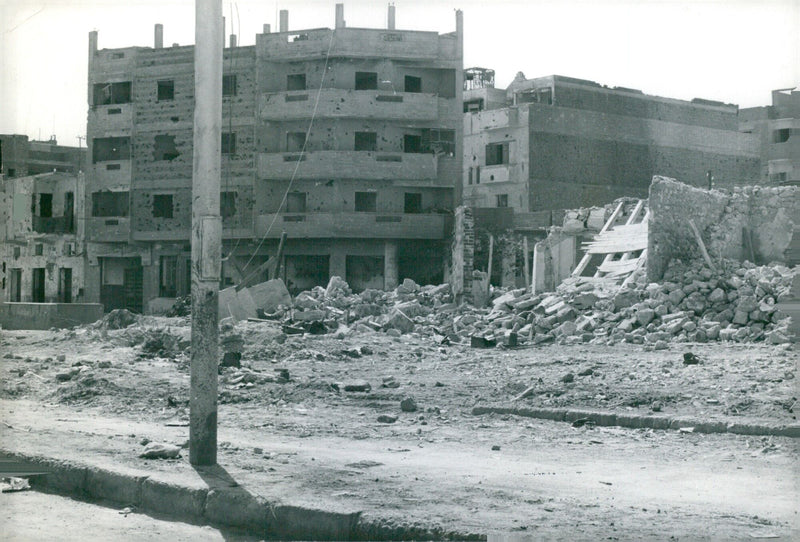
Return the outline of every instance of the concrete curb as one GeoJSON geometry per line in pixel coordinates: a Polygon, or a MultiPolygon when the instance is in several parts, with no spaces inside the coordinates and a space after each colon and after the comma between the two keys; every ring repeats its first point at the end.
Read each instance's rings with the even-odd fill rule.
{"type": "Polygon", "coordinates": [[[757,424],[735,423],[730,423],[722,421],[705,421],[689,418],[675,418],[663,416],[652,416],[628,414],[616,414],[607,412],[588,410],[478,406],[472,409],[472,415],[497,414],[511,414],[519,416],[565,422],[571,423],[580,419],[586,419],[598,426],[616,426],[630,428],[646,428],[667,430],[671,429],[675,430],[687,427],[692,427],[694,432],[703,433],[728,433],[744,435],[765,436],[778,436],[794,438],[800,438],[800,424],[782,425],[774,426],[757,424]]]}
{"type": "Polygon", "coordinates": [[[450,532],[434,527],[424,527],[416,523],[412,525],[364,517],[361,512],[344,513],[269,502],[239,486],[222,488],[190,487],[160,480],[132,471],[115,471],[75,462],[19,453],[0,449],[0,454],[14,460],[34,465],[50,474],[33,476],[29,480],[33,489],[81,498],[110,501],[181,521],[230,528],[266,538],[293,540],[486,540],[486,535],[450,532]]]}

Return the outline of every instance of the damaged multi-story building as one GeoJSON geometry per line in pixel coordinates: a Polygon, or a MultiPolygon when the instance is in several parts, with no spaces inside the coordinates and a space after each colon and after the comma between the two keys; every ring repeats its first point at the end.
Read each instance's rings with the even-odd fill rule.
{"type": "MultiPolygon", "coordinates": [[[[394,6],[389,6],[387,29],[348,28],[345,23],[343,5],[338,4],[335,27],[289,31],[288,11],[281,11],[278,33],[266,25],[253,46],[238,46],[234,35],[223,52],[221,215],[223,219],[223,285],[237,284],[277,253],[280,237],[287,234],[278,268],[291,291],[326,284],[330,276],[343,276],[354,289],[390,288],[406,277],[425,283],[443,281],[453,204],[461,172],[463,22],[461,12],[456,12],[456,32],[442,33],[396,29],[394,6]]],[[[194,46],[163,46],[163,27],[156,24],[154,46],[98,50],[98,33],[90,32],[88,143],[91,163],[87,172],[87,242],[89,295],[109,309],[121,307],[144,312],[150,299],[181,296],[189,292],[194,72],[194,46]]]]}
{"type": "Polygon", "coordinates": [[[645,197],[653,175],[666,175],[696,186],[748,184],[759,178],[760,143],[756,135],[739,132],[738,106],[700,99],[686,101],[647,95],[638,90],[616,87],[611,88],[589,81],[556,75],[528,80],[520,73],[504,92],[494,88],[493,71],[478,68],[466,70],[464,100],[464,167],[462,181],[465,204],[477,207],[505,207],[524,214],[605,204],[621,196],[645,197]]]}
{"type": "Polygon", "coordinates": [[[84,277],[83,225],[80,219],[83,212],[83,174],[73,174],[62,172],[50,172],[36,175],[3,179],[0,188],[0,256],[2,260],[2,274],[0,278],[3,290],[2,301],[36,303],[79,303],[85,298],[84,277]]]}

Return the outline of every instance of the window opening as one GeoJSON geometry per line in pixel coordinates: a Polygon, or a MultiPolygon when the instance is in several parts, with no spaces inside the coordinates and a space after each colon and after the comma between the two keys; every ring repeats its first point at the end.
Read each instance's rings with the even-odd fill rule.
{"type": "Polygon", "coordinates": [[[355,72],[355,90],[376,90],[378,86],[377,72],[355,72]]]}
{"type": "Polygon", "coordinates": [[[163,80],[157,82],[157,100],[161,101],[174,100],[174,80],[163,80]]]}
{"type": "Polygon", "coordinates": [[[355,192],[355,211],[360,212],[376,212],[376,192],[355,192]]]}
{"type": "Polygon", "coordinates": [[[422,193],[404,193],[404,213],[413,214],[422,212],[422,193]]]}
{"type": "Polygon", "coordinates": [[[355,132],[354,139],[354,151],[377,151],[377,132],[355,132]]]}
{"type": "Polygon", "coordinates": [[[154,218],[165,218],[169,219],[173,218],[173,196],[170,194],[154,194],[152,201],[153,204],[152,209],[152,214],[154,218]]]}

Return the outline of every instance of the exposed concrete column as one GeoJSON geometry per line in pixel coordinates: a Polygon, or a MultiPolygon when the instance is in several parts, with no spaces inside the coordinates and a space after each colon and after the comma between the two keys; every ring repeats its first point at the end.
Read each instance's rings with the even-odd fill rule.
{"type": "Polygon", "coordinates": [[[501,267],[501,285],[506,288],[516,288],[516,243],[509,239],[508,241],[503,244],[501,267]]]}
{"type": "Polygon", "coordinates": [[[263,24],[263,33],[265,34],[269,34],[271,31],[271,25],[269,24],[263,24]]]}
{"type": "Polygon", "coordinates": [[[159,49],[163,48],[163,24],[155,24],[154,33],[154,48],[159,49]]]}
{"type": "Polygon", "coordinates": [[[456,20],[457,50],[456,55],[459,59],[463,57],[463,39],[464,33],[463,12],[460,10],[456,10],[456,20]]]}
{"type": "Polygon", "coordinates": [[[388,19],[387,28],[390,30],[394,30],[396,25],[395,16],[395,5],[390,3],[388,7],[388,19]]]}
{"type": "Polygon", "coordinates": [[[532,293],[537,294],[546,291],[546,286],[547,282],[546,275],[546,246],[545,242],[541,241],[535,244],[533,252],[532,281],[532,293]]]}
{"type": "Polygon", "coordinates": [[[344,4],[338,3],[335,6],[335,29],[345,28],[344,11],[344,4]]]}
{"type": "Polygon", "coordinates": [[[289,14],[288,10],[280,10],[279,15],[279,32],[288,32],[289,20],[289,14]]]}
{"type": "Polygon", "coordinates": [[[384,245],[384,289],[388,291],[396,288],[399,283],[399,270],[397,254],[398,250],[397,241],[386,241],[384,245]]]}
{"type": "MultiPolygon", "coordinates": [[[[90,106],[93,105],[93,98],[92,94],[93,90],[92,69],[98,46],[98,31],[90,31],[89,34],[88,63],[88,68],[89,78],[88,85],[87,102],[90,106]]],[[[87,138],[87,147],[90,142],[87,138]]]]}
{"type": "Polygon", "coordinates": [[[229,47],[231,48],[235,48],[237,45],[237,35],[235,34],[231,34],[230,37],[230,42],[229,47]]]}
{"type": "Polygon", "coordinates": [[[338,276],[346,280],[346,254],[334,248],[329,258],[329,277],[338,276]]]}
{"type": "Polygon", "coordinates": [[[222,223],[219,213],[222,107],[222,69],[224,34],[222,14],[222,0],[195,0],[196,21],[195,34],[195,96],[192,201],[192,306],[190,404],[190,462],[194,465],[215,465],[217,456],[218,326],[222,223]]]}

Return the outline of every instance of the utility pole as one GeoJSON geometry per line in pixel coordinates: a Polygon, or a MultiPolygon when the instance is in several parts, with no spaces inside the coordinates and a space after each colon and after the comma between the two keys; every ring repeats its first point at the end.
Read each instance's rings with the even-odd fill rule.
{"type": "Polygon", "coordinates": [[[223,30],[221,0],[195,0],[196,17],[194,71],[195,75],[195,102],[193,148],[192,216],[191,255],[192,300],[190,422],[190,463],[194,465],[215,465],[217,456],[218,334],[218,300],[221,260],[222,224],[220,214],[220,175],[221,153],[223,30]]]}

